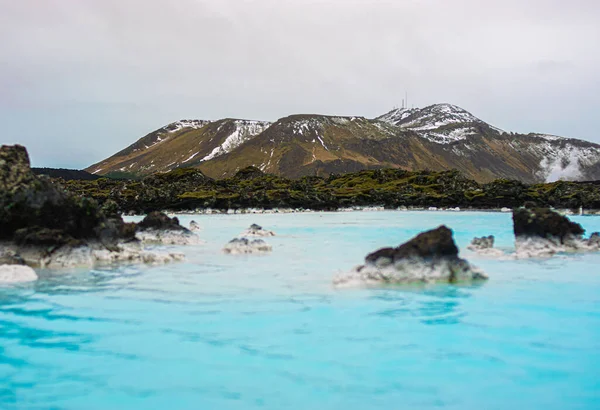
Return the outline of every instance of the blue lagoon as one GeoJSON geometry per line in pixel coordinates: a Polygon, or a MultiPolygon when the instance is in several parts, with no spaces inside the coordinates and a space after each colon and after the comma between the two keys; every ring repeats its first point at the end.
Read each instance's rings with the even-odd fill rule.
{"type": "MultiPolygon", "coordinates": [[[[185,253],[187,261],[159,266],[134,265],[62,271],[40,271],[38,282],[0,287],[0,409],[6,409],[355,409],[600,409],[600,254],[561,254],[548,259],[502,260],[481,256],[465,249],[472,237],[495,234],[498,247],[509,250],[514,246],[511,214],[476,212],[382,212],[179,216],[183,226],[195,219],[201,226],[202,245],[159,247],[185,253]],[[484,283],[466,286],[444,285],[338,289],[331,284],[334,276],[362,262],[365,255],[381,247],[399,245],[420,232],[443,224],[452,228],[462,256],[484,270],[491,279],[484,283]],[[278,233],[267,240],[274,250],[267,255],[226,256],[221,247],[253,222],[278,233]]],[[[572,217],[589,232],[600,231],[600,217],[572,217]]]]}

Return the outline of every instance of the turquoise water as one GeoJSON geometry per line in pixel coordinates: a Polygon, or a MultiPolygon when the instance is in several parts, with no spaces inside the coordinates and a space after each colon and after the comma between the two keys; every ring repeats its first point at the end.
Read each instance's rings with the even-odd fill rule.
{"type": "MultiPolygon", "coordinates": [[[[187,262],[155,267],[133,266],[64,272],[42,272],[38,283],[0,288],[0,409],[438,409],[599,409],[600,401],[600,254],[562,256],[540,261],[503,261],[480,258],[464,249],[473,235],[496,234],[500,247],[512,247],[511,214],[482,213],[404,212],[360,212],[277,215],[181,216],[182,224],[194,219],[204,228],[200,233],[206,245],[172,248],[186,252],[187,262]],[[463,255],[489,273],[492,280],[478,287],[433,286],[429,288],[336,290],[330,285],[333,275],[359,264],[367,253],[382,246],[397,245],[421,231],[444,223],[453,228],[463,255]],[[275,247],[271,256],[234,256],[222,255],[219,248],[253,222],[280,234],[267,240],[275,247]]],[[[600,217],[574,217],[589,231],[600,230],[600,217]]]]}

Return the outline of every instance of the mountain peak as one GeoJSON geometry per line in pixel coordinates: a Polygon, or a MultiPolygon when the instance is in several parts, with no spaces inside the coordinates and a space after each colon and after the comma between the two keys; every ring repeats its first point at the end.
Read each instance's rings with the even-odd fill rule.
{"type": "Polygon", "coordinates": [[[187,119],[183,119],[178,121],[171,123],[167,125],[160,130],[170,133],[174,133],[178,131],[186,128],[195,129],[199,129],[212,122],[208,120],[187,119]]]}
{"type": "Polygon", "coordinates": [[[479,128],[483,126],[498,134],[502,134],[503,131],[488,124],[473,115],[464,109],[455,105],[447,103],[440,103],[421,108],[413,108],[409,109],[405,108],[395,109],[377,118],[377,120],[399,127],[404,130],[418,132],[431,141],[443,144],[450,143],[466,139],[471,135],[475,135],[479,133],[479,128]]]}
{"type": "Polygon", "coordinates": [[[421,108],[396,108],[377,118],[378,120],[406,128],[416,129],[414,128],[426,126],[430,128],[436,128],[435,124],[444,125],[455,123],[484,123],[482,121],[461,107],[447,103],[440,103],[421,108]]]}

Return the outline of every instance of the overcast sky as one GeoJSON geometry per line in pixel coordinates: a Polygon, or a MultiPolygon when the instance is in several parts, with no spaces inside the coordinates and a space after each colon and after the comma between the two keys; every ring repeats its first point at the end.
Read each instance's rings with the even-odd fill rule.
{"type": "Polygon", "coordinates": [[[227,117],[273,120],[294,113],[377,116],[400,104],[407,89],[411,105],[424,106],[442,101],[456,104],[498,127],[517,132],[544,132],[600,142],[600,0],[223,0],[0,0],[0,143],[19,143],[27,146],[35,166],[85,167],[112,154],[153,130],[181,118],[216,119],[227,117]]]}

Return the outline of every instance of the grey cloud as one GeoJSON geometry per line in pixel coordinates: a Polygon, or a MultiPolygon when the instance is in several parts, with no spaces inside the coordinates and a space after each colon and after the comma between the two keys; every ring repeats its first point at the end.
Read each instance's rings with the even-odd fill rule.
{"type": "Polygon", "coordinates": [[[430,0],[318,0],[181,0],[177,1],[55,0],[0,0],[0,58],[0,120],[4,123],[0,143],[23,143],[29,147],[35,164],[84,167],[111,154],[153,129],[180,118],[208,118],[237,117],[275,119],[292,113],[311,112],[375,116],[400,103],[406,89],[412,103],[419,106],[449,101],[500,127],[516,131],[539,131],[599,141],[597,126],[600,56],[596,49],[600,39],[600,2],[539,0],[528,1],[430,0]]]}

